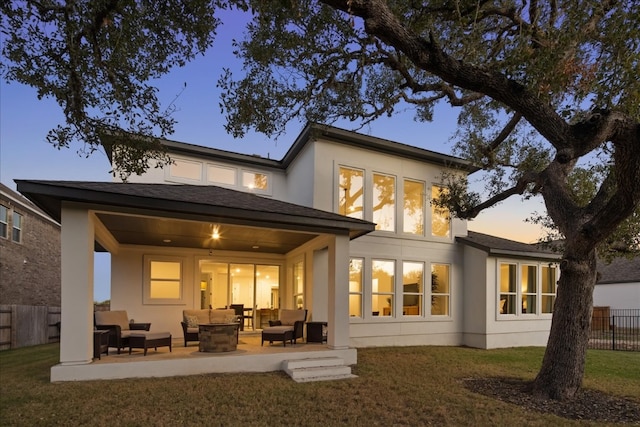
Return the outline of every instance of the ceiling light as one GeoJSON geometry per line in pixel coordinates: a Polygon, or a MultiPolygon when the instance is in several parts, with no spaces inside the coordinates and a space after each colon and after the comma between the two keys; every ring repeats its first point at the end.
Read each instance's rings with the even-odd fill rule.
{"type": "Polygon", "coordinates": [[[163,239],[163,242],[166,243],[170,243],[172,242],[171,239],[163,239]]]}
{"type": "Polygon", "coordinates": [[[252,248],[255,249],[259,249],[259,246],[257,245],[253,245],[252,248]]]}

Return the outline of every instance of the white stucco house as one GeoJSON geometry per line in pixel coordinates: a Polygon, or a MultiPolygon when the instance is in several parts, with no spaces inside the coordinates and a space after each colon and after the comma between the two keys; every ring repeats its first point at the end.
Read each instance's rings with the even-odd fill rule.
{"type": "MultiPolygon", "coordinates": [[[[174,162],[170,167],[152,170],[125,183],[18,180],[18,190],[62,224],[62,331],[60,364],[52,368],[52,380],[65,380],[183,374],[232,370],[221,365],[158,365],[150,360],[130,369],[92,363],[93,297],[93,251],[108,251],[111,255],[111,309],[127,310],[130,317],[152,323],[152,330],[170,331],[175,339],[181,339],[182,310],[242,304],[250,309],[253,329],[258,331],[278,308],[307,308],[307,320],[328,322],[326,350],[342,357],[348,365],[357,363],[357,348],[371,346],[443,345],[488,348],[546,344],[556,289],[559,255],[530,245],[467,231],[467,223],[432,207],[429,201],[438,194],[441,172],[473,173],[474,167],[458,158],[328,126],[308,124],[281,161],[170,141],[163,141],[174,162]],[[152,266],[168,266],[172,274],[165,274],[152,266]]],[[[283,357],[294,358],[294,349],[264,364],[255,361],[239,370],[276,370],[283,357]]]]}

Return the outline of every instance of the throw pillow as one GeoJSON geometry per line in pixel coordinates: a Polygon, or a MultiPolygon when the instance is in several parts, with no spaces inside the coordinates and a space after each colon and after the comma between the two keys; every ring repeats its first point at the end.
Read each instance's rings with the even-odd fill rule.
{"type": "Polygon", "coordinates": [[[185,318],[186,323],[188,328],[197,328],[198,326],[198,320],[197,316],[186,315],[185,318]]]}
{"type": "Polygon", "coordinates": [[[234,313],[234,315],[226,315],[224,319],[224,323],[237,323],[237,317],[234,313]]]}

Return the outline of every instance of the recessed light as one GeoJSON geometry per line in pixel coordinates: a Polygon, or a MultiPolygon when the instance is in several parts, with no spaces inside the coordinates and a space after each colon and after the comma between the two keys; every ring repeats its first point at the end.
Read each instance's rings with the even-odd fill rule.
{"type": "Polygon", "coordinates": [[[170,239],[163,239],[163,242],[166,243],[170,243],[173,241],[170,239]]]}
{"type": "Polygon", "coordinates": [[[257,245],[253,245],[252,247],[253,249],[257,249],[260,247],[257,245]]]}

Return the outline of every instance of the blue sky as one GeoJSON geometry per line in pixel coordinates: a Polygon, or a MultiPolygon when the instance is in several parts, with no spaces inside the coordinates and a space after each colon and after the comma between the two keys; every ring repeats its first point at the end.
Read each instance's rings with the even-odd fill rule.
{"type": "MultiPolygon", "coordinates": [[[[46,143],[46,132],[64,119],[60,107],[51,99],[38,100],[35,89],[15,83],[7,84],[3,79],[0,83],[0,181],[9,187],[15,189],[14,179],[111,181],[109,162],[103,152],[96,152],[88,158],[77,155],[79,146],[58,150],[46,143]]],[[[224,118],[219,109],[219,91],[215,86],[223,68],[239,62],[231,55],[231,37],[241,38],[240,26],[227,24],[222,27],[212,49],[181,69],[176,69],[157,82],[161,101],[166,106],[181,92],[175,103],[177,107],[175,132],[169,139],[248,154],[258,154],[275,159],[281,159],[304,126],[302,122],[290,123],[285,133],[276,142],[260,134],[250,133],[241,140],[236,140],[224,131],[224,118]]],[[[444,105],[437,107],[433,123],[416,123],[410,111],[376,121],[359,132],[443,153],[450,154],[452,145],[448,141],[455,131],[457,110],[444,105]]],[[[541,234],[539,227],[522,222],[534,211],[545,211],[540,200],[524,202],[519,198],[513,198],[506,203],[481,213],[478,218],[469,223],[469,229],[524,242],[534,242],[541,234]]],[[[101,255],[96,262],[96,300],[109,299],[109,278],[108,263],[101,255]]],[[[342,121],[335,126],[353,130],[357,125],[342,121]]]]}

